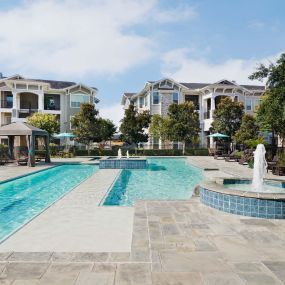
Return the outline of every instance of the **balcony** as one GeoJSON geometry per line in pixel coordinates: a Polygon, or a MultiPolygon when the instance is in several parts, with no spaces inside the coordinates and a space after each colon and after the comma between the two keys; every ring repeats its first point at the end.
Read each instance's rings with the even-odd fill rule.
{"type": "Polygon", "coordinates": [[[60,111],[61,110],[60,105],[60,95],[54,94],[44,94],[44,110],[56,111],[60,111]]]}

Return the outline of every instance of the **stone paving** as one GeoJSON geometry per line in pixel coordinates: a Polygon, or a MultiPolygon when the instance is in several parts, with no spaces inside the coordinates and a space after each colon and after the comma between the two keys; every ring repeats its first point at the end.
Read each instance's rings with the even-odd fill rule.
{"type": "Polygon", "coordinates": [[[114,285],[129,284],[142,285],[187,284],[220,285],[224,284],[235,285],[248,284],[265,285],[285,284],[285,223],[281,220],[268,220],[249,218],[225,213],[203,206],[196,196],[189,201],[153,201],[137,202],[135,208],[132,245],[131,252],[74,253],[54,252],[29,253],[19,252],[1,253],[0,284],[27,285],[39,285],[54,284],[67,285],[110,284],[114,285]]]}
{"type": "MultiPolygon", "coordinates": [[[[129,284],[140,285],[182,285],[186,284],[221,285],[227,284],[232,285],[265,285],[285,284],[285,220],[267,220],[234,215],[226,213],[207,207],[199,202],[199,198],[195,197],[188,201],[138,201],[135,206],[131,252],[0,252],[0,284],[19,285],[72,285],[87,285],[91,284],[116,285],[125,285],[129,284]]],[[[209,166],[213,160],[220,170],[212,171],[209,178],[228,175],[230,176],[251,175],[247,167],[239,166],[235,163],[227,164],[223,161],[215,162],[213,158],[189,159],[196,164],[209,166]]]]}

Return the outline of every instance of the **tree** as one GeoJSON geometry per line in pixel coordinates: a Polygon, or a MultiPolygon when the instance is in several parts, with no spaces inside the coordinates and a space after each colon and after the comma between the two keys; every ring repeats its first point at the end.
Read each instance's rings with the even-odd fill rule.
{"type": "Polygon", "coordinates": [[[183,152],[184,154],[185,144],[193,143],[197,139],[200,129],[199,115],[194,106],[193,102],[186,102],[181,104],[176,104],[174,103],[169,106],[168,113],[168,118],[164,127],[167,131],[167,139],[174,141],[179,141],[183,142],[183,152]]]}
{"type": "Polygon", "coordinates": [[[149,126],[151,118],[151,117],[148,111],[145,111],[141,113],[138,112],[133,105],[130,105],[128,109],[125,110],[124,118],[121,121],[120,131],[122,134],[122,139],[127,142],[131,144],[137,144],[140,142],[147,142],[148,140],[148,135],[145,131],[149,126]]]}
{"type": "Polygon", "coordinates": [[[27,123],[31,125],[44,130],[47,131],[50,137],[56,133],[58,133],[59,132],[60,124],[58,119],[56,115],[51,114],[39,113],[34,113],[33,115],[27,118],[27,123]]]}
{"type": "Polygon", "coordinates": [[[157,114],[156,114],[152,116],[149,131],[149,133],[154,137],[160,138],[163,142],[164,141],[167,139],[168,134],[168,130],[167,130],[169,123],[168,121],[167,123],[168,117],[162,117],[161,115],[157,114]]]}
{"type": "Polygon", "coordinates": [[[72,118],[71,122],[74,128],[73,132],[76,136],[75,140],[86,145],[87,146],[88,154],[90,154],[90,147],[91,143],[96,142],[100,142],[104,140],[110,139],[113,135],[115,133],[116,129],[114,125],[110,120],[106,120],[98,117],[99,113],[95,108],[93,104],[87,103],[82,103],[80,107],[80,111],[72,118]]]}
{"type": "Polygon", "coordinates": [[[100,127],[101,139],[103,141],[111,140],[111,139],[115,133],[117,128],[116,127],[112,121],[108,119],[99,118],[99,122],[98,122],[100,127]]]}
{"type": "MultiPolygon", "coordinates": [[[[257,120],[263,130],[271,130],[273,134],[277,134],[280,138],[283,146],[285,142],[285,96],[279,88],[275,89],[275,88],[265,93],[263,97],[260,105],[257,112],[257,120]]],[[[275,145],[274,137],[272,144],[275,145]]]]}
{"type": "MultiPolygon", "coordinates": [[[[266,87],[271,90],[278,88],[285,88],[285,53],[282,53],[280,57],[276,62],[276,64],[270,63],[269,66],[265,66],[264,64],[260,64],[256,71],[248,77],[252,80],[258,79],[257,80],[263,81],[264,78],[267,78],[266,87]]],[[[285,96],[284,92],[283,95],[285,96]]]]}
{"type": "Polygon", "coordinates": [[[242,117],[244,113],[244,107],[242,103],[240,102],[236,102],[232,101],[232,99],[228,97],[222,99],[215,110],[214,110],[212,127],[214,132],[219,132],[225,134],[229,136],[231,140],[238,129],[240,128],[241,122],[242,117]]]}
{"type": "Polygon", "coordinates": [[[270,128],[272,132],[272,145],[276,145],[275,144],[274,134],[277,134],[281,139],[283,147],[285,140],[285,76],[285,52],[280,57],[275,64],[271,63],[267,66],[260,64],[256,71],[248,78],[252,80],[257,79],[261,81],[266,78],[267,82],[266,83],[267,89],[257,113],[257,119],[260,124],[263,128],[270,128]]]}
{"type": "Polygon", "coordinates": [[[238,143],[242,144],[246,144],[246,141],[258,139],[258,134],[259,128],[256,122],[256,121],[255,117],[249,114],[244,114],[242,118],[241,125],[239,129],[235,134],[234,136],[234,140],[238,143]]]}

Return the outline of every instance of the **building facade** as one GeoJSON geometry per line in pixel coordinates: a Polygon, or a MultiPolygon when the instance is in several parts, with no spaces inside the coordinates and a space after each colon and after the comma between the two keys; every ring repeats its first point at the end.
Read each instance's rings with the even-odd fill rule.
{"type": "MultiPolygon", "coordinates": [[[[166,117],[169,105],[176,102],[177,104],[189,101],[193,103],[199,115],[201,132],[200,133],[200,144],[204,147],[211,145],[212,141],[207,137],[210,133],[210,128],[213,121],[213,114],[215,109],[223,97],[229,97],[234,101],[242,102],[244,105],[245,113],[254,114],[260,103],[261,97],[265,91],[265,87],[257,85],[240,85],[235,82],[224,79],[214,83],[181,83],[169,78],[165,78],[157,81],[148,81],[140,92],[134,93],[124,93],[121,102],[125,109],[131,104],[135,105],[139,112],[146,110],[150,111],[150,115],[158,114],[166,117]]],[[[154,138],[150,137],[149,141],[145,145],[146,148],[161,148],[163,147],[159,138],[154,138]]],[[[172,142],[172,147],[181,147],[180,142],[172,142]]]]}
{"type": "Polygon", "coordinates": [[[36,79],[31,79],[25,78],[19,75],[14,75],[16,76],[6,77],[0,76],[0,124],[1,126],[15,122],[25,122],[27,117],[36,112],[51,114],[57,115],[60,122],[60,132],[70,132],[72,128],[69,120],[79,111],[81,103],[86,102],[94,104],[94,105],[100,101],[96,98],[97,88],[84,85],[73,82],[36,79]]]}

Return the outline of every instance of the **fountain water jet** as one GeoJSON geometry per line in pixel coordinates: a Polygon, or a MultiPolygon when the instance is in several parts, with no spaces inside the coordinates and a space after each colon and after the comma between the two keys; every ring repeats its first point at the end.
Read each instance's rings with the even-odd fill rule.
{"type": "Polygon", "coordinates": [[[128,149],[126,153],[127,159],[129,159],[129,153],[128,149]]]}
{"type": "Polygon", "coordinates": [[[262,192],[263,188],[263,181],[265,172],[267,167],[267,163],[265,157],[266,150],[263,144],[258,144],[256,149],[254,153],[254,167],[253,174],[252,187],[252,191],[257,192],[262,192]]]}
{"type": "Polygon", "coordinates": [[[121,159],[122,157],[122,153],[120,147],[118,150],[118,159],[121,159]]]}

